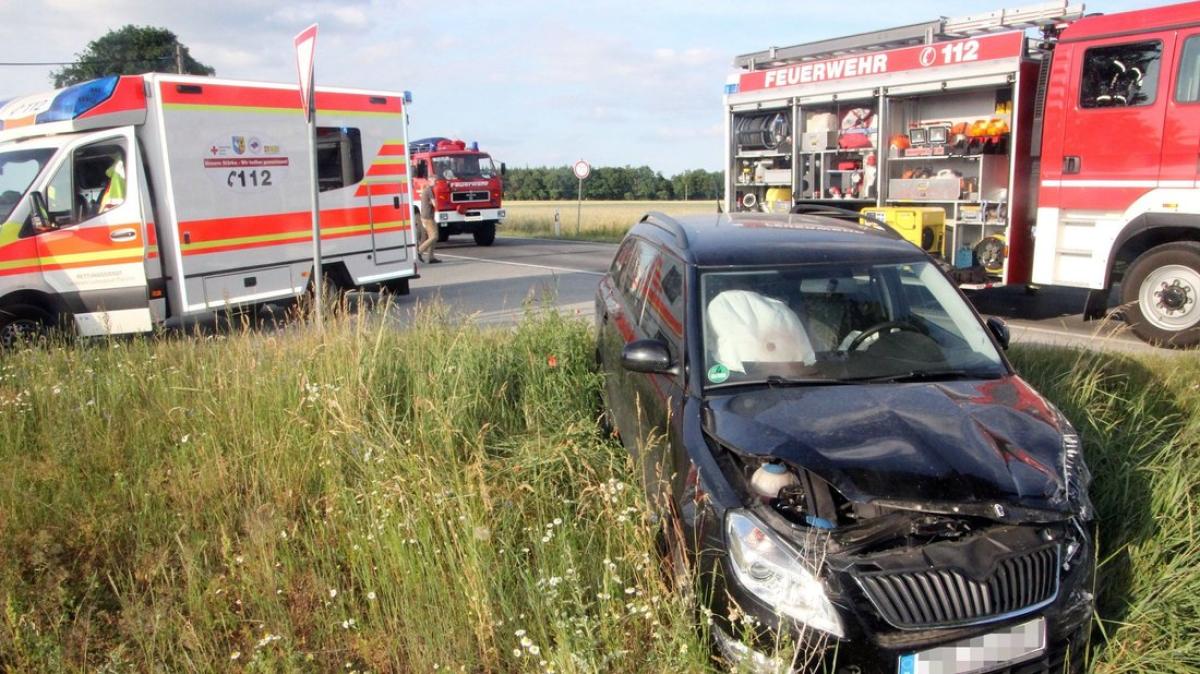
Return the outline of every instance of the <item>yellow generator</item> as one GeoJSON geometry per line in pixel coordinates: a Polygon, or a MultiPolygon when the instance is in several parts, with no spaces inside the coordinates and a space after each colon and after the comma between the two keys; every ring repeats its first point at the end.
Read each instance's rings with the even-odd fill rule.
{"type": "Polygon", "coordinates": [[[943,255],[946,213],[942,208],[932,207],[904,207],[873,207],[861,209],[861,213],[884,221],[908,241],[935,255],[943,255]]]}

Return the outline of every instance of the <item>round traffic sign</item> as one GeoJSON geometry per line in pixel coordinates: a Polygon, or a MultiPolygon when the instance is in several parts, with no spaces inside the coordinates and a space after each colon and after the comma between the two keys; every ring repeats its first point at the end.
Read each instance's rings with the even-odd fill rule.
{"type": "Polygon", "coordinates": [[[586,179],[590,174],[590,166],[586,161],[581,159],[574,164],[572,168],[574,175],[580,180],[586,179]]]}

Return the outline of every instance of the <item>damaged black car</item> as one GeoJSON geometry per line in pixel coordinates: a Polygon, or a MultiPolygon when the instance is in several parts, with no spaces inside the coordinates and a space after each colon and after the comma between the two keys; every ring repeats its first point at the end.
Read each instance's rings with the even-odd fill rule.
{"type": "Polygon", "coordinates": [[[597,294],[597,359],[604,376],[606,417],[643,470],[649,499],[663,518],[668,559],[697,570],[699,596],[720,656],[753,670],[967,674],[1082,671],[1093,610],[1094,550],[1086,468],[1078,435],[1063,415],[1016,374],[1004,356],[1009,331],[997,318],[983,322],[934,259],[888,230],[869,222],[818,215],[698,215],[681,220],[649,213],[625,237],[597,294]]]}

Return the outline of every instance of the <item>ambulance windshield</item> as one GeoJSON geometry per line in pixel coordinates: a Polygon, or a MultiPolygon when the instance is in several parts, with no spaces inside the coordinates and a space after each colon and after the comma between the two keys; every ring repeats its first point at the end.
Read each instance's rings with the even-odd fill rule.
{"type": "Polygon", "coordinates": [[[471,179],[482,178],[489,179],[495,176],[496,171],[490,156],[483,154],[463,154],[459,155],[433,157],[435,176],[439,178],[450,179],[471,179]]]}
{"type": "Polygon", "coordinates": [[[30,185],[55,152],[54,148],[38,148],[5,152],[0,152],[0,222],[7,219],[30,185]]]}

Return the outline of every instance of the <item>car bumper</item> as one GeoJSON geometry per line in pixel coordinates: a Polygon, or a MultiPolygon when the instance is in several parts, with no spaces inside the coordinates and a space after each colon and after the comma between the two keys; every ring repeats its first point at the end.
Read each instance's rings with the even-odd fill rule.
{"type": "Polygon", "coordinates": [[[1095,600],[1090,593],[1093,563],[1089,545],[1086,556],[1075,560],[1075,570],[1063,576],[1058,597],[1048,606],[993,622],[958,627],[900,630],[883,623],[873,605],[839,573],[826,580],[833,590],[830,597],[838,607],[845,634],[840,640],[778,615],[774,609],[746,590],[735,578],[722,533],[707,524],[722,518],[704,516],[704,541],[699,549],[707,550],[700,563],[711,589],[703,591],[712,598],[713,638],[721,656],[754,672],[808,671],[818,662],[837,674],[889,673],[908,674],[904,663],[902,659],[940,647],[964,646],[987,635],[998,633],[1035,620],[1045,620],[1043,649],[1002,664],[968,671],[975,673],[1010,672],[1017,674],[1061,673],[1082,671],[1095,600]],[[782,654],[776,650],[783,642],[793,644],[782,654]]]}
{"type": "Polygon", "coordinates": [[[501,222],[506,216],[505,208],[467,208],[462,211],[437,211],[436,220],[439,225],[458,224],[469,224],[491,222],[501,222]]]}

